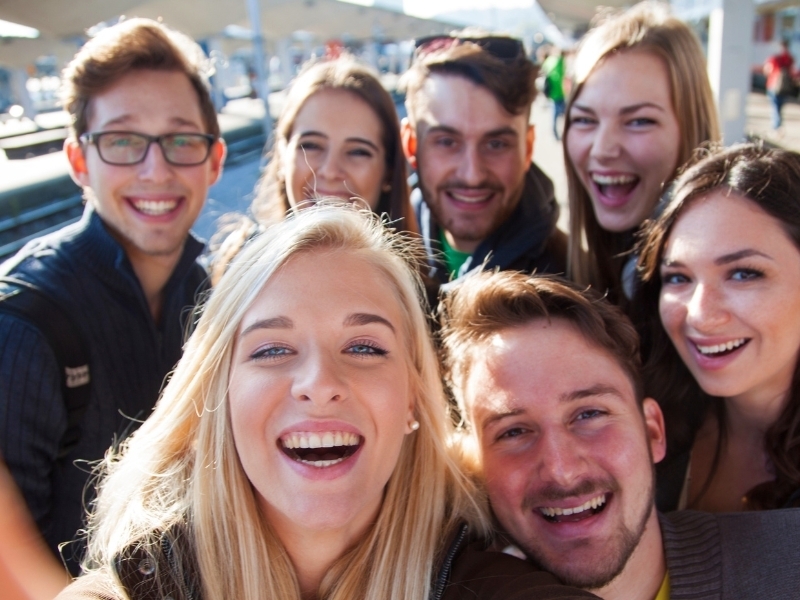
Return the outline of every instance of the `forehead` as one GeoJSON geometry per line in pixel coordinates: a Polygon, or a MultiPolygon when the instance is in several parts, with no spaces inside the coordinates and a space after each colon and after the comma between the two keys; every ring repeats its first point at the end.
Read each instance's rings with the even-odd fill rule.
{"type": "Polygon", "coordinates": [[[248,327],[248,321],[281,315],[304,320],[329,318],[338,323],[344,314],[357,313],[376,314],[390,321],[399,335],[404,328],[403,314],[395,288],[386,274],[369,260],[355,252],[346,250],[326,250],[321,249],[303,252],[290,258],[265,285],[244,317],[242,327],[248,327]]]}
{"type": "Polygon", "coordinates": [[[433,73],[426,78],[421,89],[416,93],[415,104],[415,117],[417,122],[429,126],[443,126],[468,134],[481,134],[509,126],[523,133],[527,126],[527,114],[514,115],[508,112],[488,89],[478,85],[466,78],[456,75],[433,73]]]}
{"type": "Polygon", "coordinates": [[[538,412],[561,411],[566,397],[581,390],[604,389],[616,390],[620,401],[636,408],[636,397],[631,381],[617,361],[605,350],[589,342],[575,326],[562,319],[545,320],[538,319],[527,324],[502,330],[493,335],[481,348],[473,351],[473,358],[465,386],[465,401],[474,416],[518,410],[538,412]]]}
{"type": "Polygon", "coordinates": [[[345,137],[353,136],[379,138],[383,129],[379,116],[370,104],[353,92],[341,89],[322,89],[312,94],[305,100],[295,116],[291,134],[302,134],[308,130],[312,130],[329,135],[335,134],[345,137]]]}
{"type": "Polygon", "coordinates": [[[186,127],[205,131],[198,95],[186,74],[178,71],[167,71],[140,69],[123,75],[108,87],[91,98],[89,105],[89,129],[94,130],[106,127],[153,129],[176,127],[186,127]]]}
{"type": "Polygon", "coordinates": [[[668,108],[672,109],[671,86],[667,66],[662,58],[646,50],[629,50],[609,54],[600,60],[584,82],[576,100],[576,104],[589,104],[596,109],[605,107],[614,108],[645,102],[653,102],[668,108]]]}
{"type": "Polygon", "coordinates": [[[674,260],[707,258],[711,259],[747,248],[757,249],[775,258],[786,252],[797,255],[797,248],[779,221],[767,213],[754,202],[740,195],[723,190],[716,190],[690,204],[676,220],[665,246],[664,258],[674,260]]]}

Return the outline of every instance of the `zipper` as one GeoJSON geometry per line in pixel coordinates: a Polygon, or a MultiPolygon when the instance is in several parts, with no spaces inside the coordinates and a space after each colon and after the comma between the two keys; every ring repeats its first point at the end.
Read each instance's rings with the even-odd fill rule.
{"type": "Polygon", "coordinates": [[[444,559],[431,596],[431,600],[441,600],[443,596],[452,568],[452,564],[468,534],[468,524],[462,523],[447,554],[444,559]]]}

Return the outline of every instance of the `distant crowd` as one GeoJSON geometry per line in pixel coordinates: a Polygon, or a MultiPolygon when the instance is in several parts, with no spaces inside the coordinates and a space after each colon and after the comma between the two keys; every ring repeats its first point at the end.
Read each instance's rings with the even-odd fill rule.
{"type": "MultiPolygon", "coordinates": [[[[518,39],[470,30],[416,40],[412,63],[401,81],[407,116],[400,122],[392,99],[372,70],[348,55],[311,60],[291,84],[274,130],[274,144],[248,214],[226,215],[208,249],[190,231],[225,163],[226,150],[209,90],[210,64],[195,41],[159,22],[133,17],[103,30],[85,44],[62,74],[62,102],[73,123],[63,150],[87,204],[81,221],[31,242],[0,266],[0,583],[3,598],[77,600],[328,600],[717,599],[794,598],[800,589],[800,183],[800,153],[753,143],[724,147],[702,48],[694,33],[661,3],[647,1],[596,19],[569,63],[556,51],[539,68],[518,39]],[[558,230],[559,206],[550,177],[532,161],[535,138],[530,112],[539,86],[553,102],[553,133],[562,139],[568,186],[569,231],[558,230]]],[[[771,95],[783,64],[775,61],[771,95]]]]}

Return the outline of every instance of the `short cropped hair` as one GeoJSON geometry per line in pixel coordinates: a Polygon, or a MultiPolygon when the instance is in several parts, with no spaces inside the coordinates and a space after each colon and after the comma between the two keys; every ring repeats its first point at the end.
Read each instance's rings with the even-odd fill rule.
{"type": "Polygon", "coordinates": [[[511,271],[480,272],[465,278],[441,302],[442,329],[445,375],[464,418],[468,416],[463,396],[463,388],[469,376],[472,365],[491,336],[503,330],[521,326],[540,319],[561,319],[574,325],[589,343],[605,351],[615,360],[631,381],[637,401],[641,407],[643,396],[638,336],[632,324],[622,311],[591,289],[581,289],[572,283],[557,277],[529,275],[511,271]]]}
{"type": "Polygon", "coordinates": [[[417,98],[429,77],[434,74],[451,75],[465,78],[475,84],[485,88],[492,94],[506,111],[514,115],[529,114],[537,92],[535,85],[538,67],[522,53],[519,57],[509,60],[496,57],[486,51],[478,44],[464,40],[446,47],[428,52],[417,51],[412,64],[401,80],[401,85],[406,95],[405,104],[409,119],[412,124],[416,123],[417,98]]]}
{"type": "Polygon", "coordinates": [[[71,118],[71,133],[76,139],[87,132],[92,109],[91,102],[92,98],[108,89],[124,76],[134,70],[149,70],[181,72],[186,75],[197,94],[206,132],[219,138],[220,134],[216,111],[210,95],[208,78],[211,73],[210,63],[197,43],[187,36],[153,20],[140,18],[126,20],[105,29],[85,44],[62,72],[61,102],[71,118]]]}

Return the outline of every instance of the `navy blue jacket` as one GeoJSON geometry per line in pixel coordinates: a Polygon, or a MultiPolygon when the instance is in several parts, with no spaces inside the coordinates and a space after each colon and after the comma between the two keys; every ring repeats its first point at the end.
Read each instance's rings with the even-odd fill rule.
{"type": "MultiPolygon", "coordinates": [[[[67,416],[60,386],[59,370],[53,353],[43,335],[26,322],[0,312],[0,450],[49,546],[55,551],[60,543],[72,540],[82,526],[86,502],[94,496],[89,482],[92,464],[102,458],[109,447],[129,434],[150,414],[165,378],[181,356],[184,335],[198,293],[206,284],[206,272],[196,261],[204,245],[192,236],[186,241],[183,254],[166,286],[161,324],[155,323],[143,291],[126,254],[91,208],[87,208],[80,222],[28,243],[18,254],[0,266],[0,276],[11,275],[38,285],[64,308],[89,345],[91,386],[90,402],[82,418],[80,442],[65,459],[57,459],[61,440],[67,427],[67,416]]],[[[83,545],[68,545],[62,552],[71,570],[76,573],[83,545]]]]}

